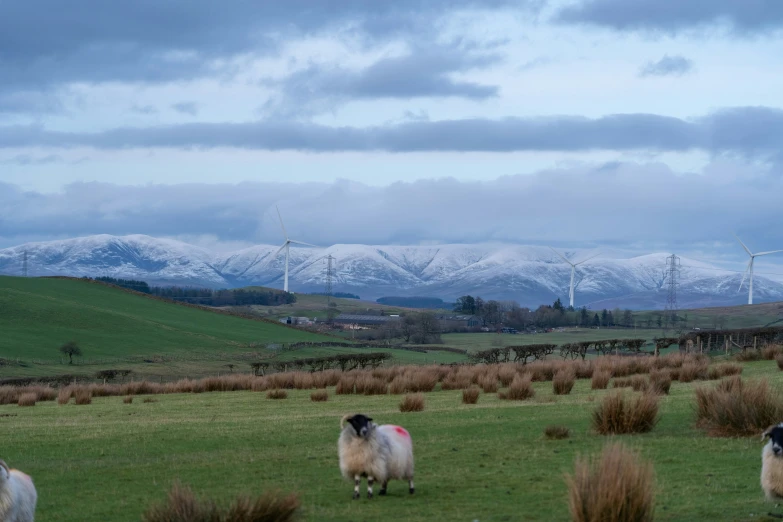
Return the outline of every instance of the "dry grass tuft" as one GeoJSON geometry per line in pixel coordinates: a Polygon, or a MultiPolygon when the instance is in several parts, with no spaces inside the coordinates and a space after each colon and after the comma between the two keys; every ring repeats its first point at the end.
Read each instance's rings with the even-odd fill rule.
{"type": "Polygon", "coordinates": [[[770,345],[765,347],[762,351],[762,355],[763,359],[768,360],[775,360],[777,356],[783,355],[783,346],[777,345],[770,345]]]}
{"type": "Polygon", "coordinates": [[[66,386],[59,390],[57,398],[57,402],[59,405],[63,405],[67,404],[70,400],[73,394],[73,390],[70,386],[66,386]]]}
{"type": "Polygon", "coordinates": [[[343,374],[340,378],[336,386],[335,393],[338,395],[349,394],[353,394],[356,381],[355,375],[351,374],[343,374]]]}
{"type": "Polygon", "coordinates": [[[166,501],[159,505],[152,506],[143,515],[143,522],[290,522],[296,520],[300,505],[299,498],[295,494],[286,495],[279,493],[267,493],[259,497],[253,498],[242,496],[236,498],[232,504],[225,509],[220,508],[213,500],[198,500],[190,488],[175,484],[169,493],[166,501]]]}
{"type": "Polygon", "coordinates": [[[38,395],[34,392],[28,392],[20,395],[18,401],[18,406],[28,407],[36,405],[38,395]]]}
{"type": "Polygon", "coordinates": [[[571,366],[557,371],[553,378],[553,391],[555,395],[566,395],[570,393],[574,386],[577,377],[576,370],[571,366]]]}
{"type": "Polygon", "coordinates": [[[406,395],[399,405],[400,412],[416,412],[423,411],[425,406],[424,396],[420,392],[412,395],[406,395]]]}
{"type": "Polygon", "coordinates": [[[480,393],[478,388],[475,387],[472,387],[462,390],[462,404],[477,404],[480,393]]]}
{"type": "Polygon", "coordinates": [[[569,491],[569,507],[573,522],[652,522],[654,514],[654,495],[655,487],[653,466],[648,462],[643,461],[637,453],[627,449],[620,442],[606,445],[599,457],[591,459],[577,458],[574,474],[565,476],[569,491]]]}
{"type": "Polygon", "coordinates": [[[778,355],[780,356],[777,356],[775,360],[776,360],[779,370],[783,371],[783,355],[778,355]]]}
{"type": "Polygon", "coordinates": [[[495,376],[491,375],[487,375],[480,380],[480,385],[484,393],[496,393],[498,390],[498,381],[495,376]]]}
{"type": "Polygon", "coordinates": [[[703,380],[707,379],[708,375],[708,364],[701,362],[685,362],[680,369],[679,374],[679,381],[683,383],[691,382],[698,379],[703,380]]]}
{"type": "Polygon", "coordinates": [[[87,405],[91,404],[92,400],[92,390],[88,387],[83,387],[79,386],[74,391],[74,397],[76,405],[87,405]]]}
{"type": "Polygon", "coordinates": [[[131,404],[133,401],[133,396],[125,396],[123,399],[123,403],[126,404],[131,404]]]}
{"type": "Polygon", "coordinates": [[[743,368],[740,364],[734,363],[722,363],[710,367],[708,371],[708,380],[716,380],[728,376],[737,375],[742,374],[743,368]]]}
{"type": "Polygon", "coordinates": [[[593,413],[592,420],[593,427],[599,434],[606,435],[622,434],[645,433],[651,431],[658,421],[658,397],[652,394],[645,393],[635,399],[628,399],[620,391],[605,397],[593,413]]]}
{"type": "Polygon", "coordinates": [[[546,426],[544,433],[546,438],[553,440],[559,440],[568,438],[570,434],[570,429],[564,426],[555,425],[553,426],[546,426]]]}
{"type": "Polygon", "coordinates": [[[267,391],[266,396],[269,399],[287,399],[288,395],[287,391],[283,389],[274,389],[267,391]]]}
{"type": "Polygon", "coordinates": [[[654,370],[649,373],[649,391],[658,395],[668,395],[670,391],[672,381],[671,376],[671,370],[665,369],[661,370],[654,370]]]}
{"type": "Polygon", "coordinates": [[[384,395],[388,393],[388,385],[385,379],[373,377],[370,373],[366,373],[359,376],[356,381],[356,394],[373,395],[384,395]]]}
{"type": "Polygon", "coordinates": [[[735,360],[742,362],[748,362],[757,361],[761,360],[763,355],[761,351],[753,348],[748,348],[750,349],[745,349],[741,352],[734,356],[735,360]]]}
{"type": "Polygon", "coordinates": [[[505,394],[507,399],[512,400],[525,400],[535,396],[535,392],[532,385],[532,377],[528,373],[524,376],[516,375],[505,394]]]}
{"type": "Polygon", "coordinates": [[[719,382],[714,388],[701,387],[696,389],[697,424],[712,436],[745,436],[756,435],[771,425],[779,422],[783,416],[783,400],[779,392],[770,388],[767,381],[745,382],[737,375],[719,382]]]}
{"type": "Polygon", "coordinates": [[[613,383],[613,388],[620,388],[629,387],[636,391],[647,391],[650,385],[643,375],[634,375],[629,377],[616,378],[613,383]]]}
{"type": "Polygon", "coordinates": [[[324,402],[328,401],[328,397],[329,397],[328,393],[325,389],[323,390],[319,390],[311,393],[310,397],[312,402],[324,402]]]}
{"type": "Polygon", "coordinates": [[[602,370],[596,369],[593,374],[591,382],[591,389],[595,390],[598,389],[606,389],[611,378],[611,372],[607,370],[601,369],[602,370]]]}
{"type": "Polygon", "coordinates": [[[145,403],[154,403],[158,402],[157,399],[150,397],[146,397],[148,398],[144,398],[142,402],[145,403]]]}

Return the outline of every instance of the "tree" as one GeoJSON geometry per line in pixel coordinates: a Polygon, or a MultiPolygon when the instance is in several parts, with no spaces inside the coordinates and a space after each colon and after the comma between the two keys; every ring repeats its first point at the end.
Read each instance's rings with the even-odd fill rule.
{"type": "Polygon", "coordinates": [[[466,295],[458,298],[454,308],[455,312],[472,315],[476,313],[476,301],[471,295],[466,295]]]}
{"type": "Polygon", "coordinates": [[[662,319],[661,315],[657,315],[656,323],[658,328],[662,328],[662,319]]]}
{"type": "Polygon", "coordinates": [[[489,300],[482,307],[480,315],[482,321],[485,326],[489,324],[494,326],[502,322],[502,313],[500,303],[494,300],[489,300]]]}
{"type": "Polygon", "coordinates": [[[80,348],[75,341],[70,341],[60,346],[59,351],[63,354],[69,356],[69,364],[72,364],[73,360],[73,356],[81,356],[82,352],[80,348]]]}
{"type": "Polygon", "coordinates": [[[560,298],[557,298],[552,307],[553,308],[561,313],[561,314],[565,312],[565,308],[564,308],[560,298]]]}
{"type": "Polygon", "coordinates": [[[603,309],[601,313],[601,326],[605,327],[609,326],[609,314],[607,310],[603,309]]]}
{"type": "Polygon", "coordinates": [[[600,326],[600,319],[597,313],[595,313],[592,321],[592,325],[596,327],[600,326]]]}
{"type": "Polygon", "coordinates": [[[633,326],[633,315],[631,310],[630,309],[626,309],[623,313],[622,318],[622,322],[624,326],[629,327],[633,326]]]}
{"type": "Polygon", "coordinates": [[[414,324],[415,324],[412,338],[415,343],[422,344],[433,344],[441,342],[440,333],[440,323],[434,314],[430,312],[417,313],[414,319],[414,324]]]}
{"type": "Polygon", "coordinates": [[[580,311],[580,325],[583,326],[588,326],[589,324],[589,316],[586,307],[582,307],[580,311]]]}
{"type": "Polygon", "coordinates": [[[416,318],[412,313],[403,317],[400,323],[400,332],[405,342],[409,342],[415,331],[417,323],[416,318]]]}

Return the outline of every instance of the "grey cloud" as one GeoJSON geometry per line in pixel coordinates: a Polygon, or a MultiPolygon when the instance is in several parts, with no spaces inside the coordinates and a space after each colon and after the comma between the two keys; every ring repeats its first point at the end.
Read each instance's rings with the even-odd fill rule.
{"type": "Polygon", "coordinates": [[[76,133],[49,131],[39,126],[0,126],[0,148],[40,146],[66,148],[80,146],[111,150],[139,148],[202,148],[227,147],[262,150],[293,150],[317,152],[362,151],[416,152],[429,151],[484,151],[489,152],[619,150],[685,151],[698,149],[716,153],[731,152],[754,155],[779,153],[783,148],[783,110],[764,107],[741,107],[722,110],[691,120],[648,114],[620,114],[594,118],[559,116],[534,118],[476,119],[429,121],[411,121],[372,127],[332,127],[310,123],[283,121],[263,121],[247,123],[199,123],[145,127],[125,127],[94,133],[76,133]]]}
{"type": "Polygon", "coordinates": [[[203,184],[124,186],[96,183],[77,183],[66,186],[60,193],[25,192],[14,186],[0,184],[0,225],[7,242],[13,237],[63,237],[101,233],[120,234],[141,233],[156,236],[213,236],[223,241],[280,242],[280,231],[273,205],[279,204],[291,236],[320,246],[339,243],[408,244],[426,241],[461,242],[507,241],[512,242],[562,242],[578,246],[594,244],[632,245],[642,243],[691,248],[693,242],[728,241],[728,231],[738,231],[746,242],[762,249],[783,245],[783,230],[768,225],[783,220],[783,208],[777,203],[783,190],[783,180],[747,165],[715,163],[699,174],[681,175],[660,164],[615,163],[612,167],[594,166],[547,170],[531,175],[509,176],[486,182],[462,182],[449,178],[395,183],[381,188],[352,182],[294,184],[288,183],[243,183],[235,185],[203,184]],[[455,209],[468,209],[473,219],[454,221],[455,209]],[[688,209],[687,227],[682,227],[683,209],[688,209]]]}
{"type": "Polygon", "coordinates": [[[171,108],[177,112],[193,116],[197,115],[199,108],[197,103],[193,102],[182,102],[171,105],[171,108]]]}
{"type": "Polygon", "coordinates": [[[42,156],[35,156],[27,154],[20,154],[7,159],[0,159],[0,164],[16,165],[20,166],[43,165],[55,163],[63,163],[66,161],[59,155],[53,154],[42,156]]]}
{"type": "Polygon", "coordinates": [[[173,1],[137,0],[130,2],[108,2],[101,0],[72,0],[64,10],[59,0],[31,0],[22,2],[0,2],[0,69],[3,73],[3,90],[37,89],[72,82],[159,82],[191,78],[215,71],[209,66],[215,59],[231,57],[243,53],[263,53],[276,50],[281,39],[332,30],[348,30],[368,38],[386,38],[419,32],[432,32],[432,22],[457,10],[470,8],[497,9],[512,6],[516,9],[525,8],[510,0],[399,0],[394,2],[297,0],[256,2],[232,1],[217,4],[210,0],[173,1]]]}
{"type": "Polygon", "coordinates": [[[776,0],[754,0],[750,1],[728,0],[583,0],[575,4],[565,7],[555,16],[556,20],[568,23],[582,23],[606,27],[618,30],[640,30],[673,33],[684,30],[714,26],[726,26],[737,35],[750,36],[756,35],[760,31],[778,30],[783,27],[783,2],[776,0]]]}
{"type": "Polygon", "coordinates": [[[680,76],[692,70],[694,63],[690,60],[681,56],[674,56],[664,55],[664,57],[657,61],[648,63],[642,67],[639,73],[640,77],[657,76],[680,76]]]}
{"type": "Polygon", "coordinates": [[[473,99],[484,99],[498,95],[498,87],[474,82],[453,80],[449,74],[490,66],[500,60],[499,55],[471,49],[461,45],[415,48],[407,55],[381,59],[361,70],[351,70],[338,66],[314,65],[294,73],[283,80],[272,84],[281,91],[281,97],[267,105],[272,114],[287,115],[293,112],[320,112],[334,107],[336,103],[359,99],[435,97],[457,97],[473,99]]]}
{"type": "Polygon", "coordinates": [[[131,112],[147,115],[156,114],[158,113],[157,108],[151,105],[146,105],[140,106],[135,104],[130,108],[131,112]]]}

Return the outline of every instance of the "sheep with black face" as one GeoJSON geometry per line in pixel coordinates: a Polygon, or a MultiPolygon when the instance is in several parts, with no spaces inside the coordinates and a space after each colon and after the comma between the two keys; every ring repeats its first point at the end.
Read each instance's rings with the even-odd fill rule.
{"type": "Polygon", "coordinates": [[[762,435],[762,440],[769,438],[769,440],[762,450],[762,460],[761,485],[768,501],[780,502],[783,497],[783,422],[767,429],[762,435]]]}
{"type": "Polygon", "coordinates": [[[368,417],[362,414],[344,416],[340,423],[342,431],[338,441],[338,450],[341,474],[348,480],[354,480],[354,489],[353,498],[358,500],[361,477],[367,477],[368,491],[368,498],[373,498],[373,481],[381,481],[380,495],[386,495],[388,481],[394,479],[407,480],[409,484],[409,493],[414,494],[413,471],[414,465],[411,435],[401,426],[389,425],[377,425],[368,417]]]}
{"type": "Polygon", "coordinates": [[[37,492],[32,480],[28,475],[18,470],[9,468],[4,461],[0,460],[0,522],[33,522],[37,501],[37,492]]]}

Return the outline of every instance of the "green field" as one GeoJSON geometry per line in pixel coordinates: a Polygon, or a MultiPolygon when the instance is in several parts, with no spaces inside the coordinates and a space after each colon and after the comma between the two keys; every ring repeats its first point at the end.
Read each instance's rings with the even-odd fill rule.
{"type": "MultiPolygon", "coordinates": [[[[271,306],[253,305],[249,307],[253,312],[261,316],[273,318],[283,318],[289,316],[300,316],[322,320],[327,319],[328,301],[327,296],[295,293],[296,299],[295,303],[277,306],[271,306]]],[[[393,307],[369,301],[343,298],[332,298],[332,302],[336,305],[336,313],[353,314],[360,314],[370,310],[383,310],[389,314],[398,314],[412,310],[399,307],[393,307]]],[[[268,290],[262,287],[246,287],[247,290],[259,289],[268,290]]]]}
{"type": "Polygon", "coordinates": [[[661,331],[652,329],[614,329],[568,328],[563,331],[554,331],[549,333],[527,334],[500,334],[488,332],[482,333],[458,333],[442,335],[443,345],[466,349],[473,351],[488,349],[501,346],[540,344],[553,344],[560,345],[566,343],[581,341],[589,341],[618,338],[643,338],[651,342],[654,337],[662,337],[661,331]]]}
{"type": "MultiPolygon", "coordinates": [[[[575,456],[597,451],[608,439],[590,432],[589,418],[596,401],[607,392],[589,390],[589,381],[580,379],[570,396],[553,396],[550,383],[536,383],[536,398],[526,402],[500,401],[493,395],[482,395],[477,406],[461,405],[459,391],[426,393],[426,412],[401,414],[396,410],[400,396],[331,396],[328,403],[311,403],[308,391],[291,391],[288,400],[268,400],[263,393],[236,392],[154,396],[157,402],[144,404],[139,396],[128,406],[119,397],[99,398],[87,406],[41,403],[31,408],[0,406],[0,436],[3,459],[33,476],[39,492],[39,521],[138,521],[146,504],[162,499],[166,489],[177,479],[224,501],[239,493],[256,493],[276,488],[301,494],[305,521],[385,520],[465,520],[469,521],[568,520],[564,473],[572,469],[575,456]],[[391,482],[388,497],[351,501],[352,485],[341,479],[337,464],[336,443],[340,416],[349,412],[365,412],[380,422],[406,425],[414,438],[417,494],[409,496],[403,483],[391,482]],[[561,423],[572,429],[571,439],[550,442],[541,436],[544,426],[561,423]]],[[[661,421],[650,434],[619,437],[653,461],[657,477],[657,521],[765,520],[760,516],[775,508],[764,502],[759,483],[761,442],[755,437],[744,439],[709,439],[693,427],[693,385],[674,382],[671,395],[662,399],[661,421]]],[[[768,377],[776,385],[783,385],[783,375],[771,361],[746,364],[744,378],[768,377]]]]}

